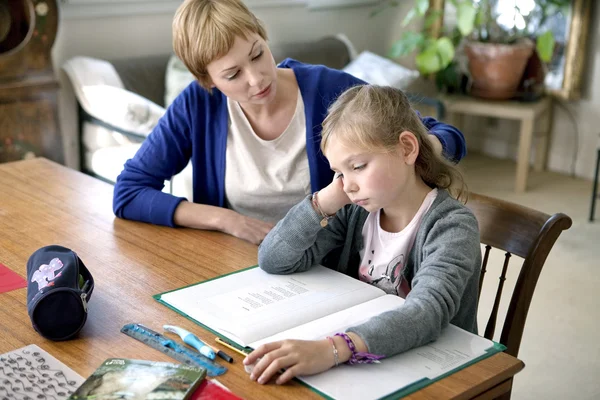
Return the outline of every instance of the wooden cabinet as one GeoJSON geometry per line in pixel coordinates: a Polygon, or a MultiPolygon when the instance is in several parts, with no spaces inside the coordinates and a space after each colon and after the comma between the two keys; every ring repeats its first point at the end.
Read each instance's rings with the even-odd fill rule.
{"type": "Polygon", "coordinates": [[[60,163],[64,162],[62,138],[59,128],[57,108],[57,97],[59,86],[54,74],[50,52],[55,39],[58,25],[58,9],[56,1],[44,0],[0,0],[0,42],[0,163],[38,156],[46,157],[60,163]]]}

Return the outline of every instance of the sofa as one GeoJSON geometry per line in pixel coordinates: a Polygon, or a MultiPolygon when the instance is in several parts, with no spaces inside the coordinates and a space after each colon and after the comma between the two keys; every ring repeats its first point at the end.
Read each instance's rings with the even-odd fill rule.
{"type": "MultiPolygon", "coordinates": [[[[78,132],[80,170],[111,183],[115,182],[126,161],[134,156],[143,141],[164,113],[168,103],[194,78],[173,54],[163,55],[105,60],[87,57],[72,57],[62,67],[71,82],[75,94],[78,112],[78,132]]],[[[321,64],[341,70],[356,55],[351,44],[342,34],[308,42],[271,45],[271,49],[276,63],[288,57],[312,64],[321,64]]],[[[188,165],[184,170],[165,183],[164,191],[192,200],[191,165],[188,165]]]]}
{"type": "MultiPolygon", "coordinates": [[[[172,101],[195,78],[173,54],[164,55],[117,59],[109,61],[80,56],[69,59],[62,67],[71,82],[75,94],[78,119],[79,163],[81,171],[111,183],[115,182],[126,161],[132,158],[172,101]]],[[[443,104],[435,99],[435,89],[431,80],[419,78],[418,72],[403,67],[390,60],[367,51],[357,54],[349,39],[342,34],[308,42],[271,45],[271,50],[277,63],[288,57],[310,64],[320,64],[347,72],[369,83],[393,86],[405,90],[414,107],[427,114],[433,113],[440,120],[444,114],[443,104]]],[[[190,162],[185,169],[165,183],[163,191],[192,200],[192,171],[190,162]]]]}

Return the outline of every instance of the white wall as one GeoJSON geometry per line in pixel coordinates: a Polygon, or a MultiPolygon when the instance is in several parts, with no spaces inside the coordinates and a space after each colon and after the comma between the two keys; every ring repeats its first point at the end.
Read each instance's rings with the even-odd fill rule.
{"type": "MultiPolygon", "coordinates": [[[[163,14],[92,18],[67,19],[63,18],[60,23],[57,39],[53,48],[53,58],[57,74],[60,78],[62,88],[59,101],[59,112],[65,147],[66,165],[77,168],[77,132],[75,102],[71,87],[64,73],[60,73],[60,66],[71,57],[81,55],[110,59],[125,57],[168,53],[172,51],[171,38],[171,24],[173,13],[163,14]]],[[[378,53],[386,53],[388,45],[391,25],[397,20],[395,13],[387,13],[373,19],[369,19],[370,7],[365,7],[311,11],[302,6],[262,8],[254,10],[256,14],[266,25],[271,42],[278,43],[284,42],[305,41],[336,33],[345,33],[360,51],[367,48],[378,53]]]]}
{"type": "MultiPolygon", "coordinates": [[[[563,102],[556,102],[553,109],[554,115],[547,166],[549,170],[569,174],[573,173],[577,176],[592,179],[594,171],[597,149],[600,144],[599,136],[600,132],[600,6],[599,2],[593,2],[591,14],[586,55],[587,59],[582,81],[582,97],[579,101],[563,102]],[[565,108],[571,112],[576,121],[578,136],[573,122],[565,108]]],[[[464,132],[467,139],[468,149],[482,152],[500,158],[516,159],[518,144],[518,123],[505,120],[492,120],[472,117],[465,121],[464,132]]]]}

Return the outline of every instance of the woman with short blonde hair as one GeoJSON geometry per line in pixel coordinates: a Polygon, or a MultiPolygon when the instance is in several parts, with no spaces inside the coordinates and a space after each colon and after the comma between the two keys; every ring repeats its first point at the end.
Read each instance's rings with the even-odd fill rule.
{"type": "Polygon", "coordinates": [[[268,41],[267,33],[263,25],[249,10],[244,3],[237,1],[186,1],[178,8],[173,21],[173,45],[175,53],[184,63],[189,70],[198,80],[205,89],[210,89],[211,82],[206,69],[207,65],[226,54],[232,47],[236,36],[246,36],[250,34],[258,34],[263,40],[268,41]]]}
{"type": "MultiPolygon", "coordinates": [[[[221,231],[257,244],[261,242],[273,226],[295,204],[307,195],[329,185],[333,173],[319,148],[321,125],[329,107],[345,89],[365,83],[346,73],[319,65],[309,65],[289,58],[276,65],[268,45],[266,32],[262,24],[241,0],[185,0],[178,9],[173,22],[174,50],[198,81],[191,84],[177,97],[133,158],[127,161],[115,185],[113,207],[117,217],[162,225],[221,231]],[[193,201],[162,192],[164,182],[183,170],[190,162],[193,170],[193,201]]],[[[464,138],[457,129],[430,118],[422,118],[430,140],[451,160],[458,161],[466,154],[464,138]]]]}

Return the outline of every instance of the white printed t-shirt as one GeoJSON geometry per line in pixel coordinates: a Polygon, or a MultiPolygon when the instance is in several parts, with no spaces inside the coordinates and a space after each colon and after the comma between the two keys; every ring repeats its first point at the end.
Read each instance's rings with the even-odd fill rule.
{"type": "Polygon", "coordinates": [[[437,189],[433,189],[428,193],[419,209],[411,221],[402,231],[395,233],[385,231],[381,228],[380,221],[381,210],[369,214],[362,229],[362,235],[364,239],[364,248],[360,251],[361,261],[359,269],[359,279],[365,282],[373,284],[388,293],[397,295],[404,298],[409,294],[410,288],[404,276],[404,271],[409,253],[412,247],[423,217],[430,208],[438,193],[437,189]]]}

